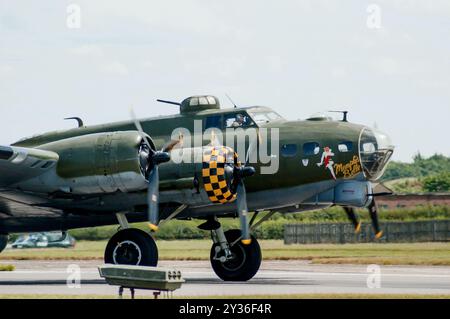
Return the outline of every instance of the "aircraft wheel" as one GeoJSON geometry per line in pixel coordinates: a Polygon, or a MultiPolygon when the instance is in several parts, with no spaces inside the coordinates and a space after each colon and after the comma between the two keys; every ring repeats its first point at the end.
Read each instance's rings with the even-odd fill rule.
{"type": "MultiPolygon", "coordinates": [[[[214,260],[215,253],[215,249],[218,244],[214,244],[212,247],[210,257],[212,267],[217,276],[226,281],[247,281],[254,277],[258,270],[261,264],[262,258],[261,250],[258,242],[254,236],[252,236],[252,241],[250,245],[245,245],[238,241],[234,246],[230,248],[233,258],[223,263],[218,260],[214,260]]],[[[237,229],[235,229],[224,232],[228,242],[232,243],[241,237],[241,231],[237,229]]]]}
{"type": "Polygon", "coordinates": [[[139,229],[129,228],[130,229],[125,229],[118,232],[110,239],[105,250],[105,254],[104,258],[106,264],[111,264],[138,265],[143,266],[157,266],[158,260],[158,250],[154,239],[147,233],[139,229]]]}
{"type": "Polygon", "coordinates": [[[8,235],[4,234],[0,234],[0,252],[1,252],[6,248],[8,241],[8,235]]]}

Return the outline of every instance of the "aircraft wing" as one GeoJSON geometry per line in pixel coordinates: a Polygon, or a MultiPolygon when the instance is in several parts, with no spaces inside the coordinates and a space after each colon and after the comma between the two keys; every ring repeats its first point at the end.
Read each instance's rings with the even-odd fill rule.
{"type": "Polygon", "coordinates": [[[21,182],[40,175],[52,168],[59,159],[59,155],[54,152],[31,148],[27,148],[8,146],[0,146],[0,187],[6,187],[21,182]]]}

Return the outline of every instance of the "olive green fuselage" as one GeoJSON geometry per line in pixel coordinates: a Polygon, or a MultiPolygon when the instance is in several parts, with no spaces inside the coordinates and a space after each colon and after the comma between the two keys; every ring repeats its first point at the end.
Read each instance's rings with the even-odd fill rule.
{"type": "MultiPolygon", "coordinates": [[[[279,145],[280,149],[277,155],[279,162],[279,170],[274,174],[260,175],[260,166],[268,166],[268,164],[250,163],[258,169],[256,175],[246,180],[246,185],[248,192],[295,186],[328,180],[333,178],[323,165],[319,167],[315,164],[320,163],[324,147],[329,147],[334,153],[332,159],[337,167],[349,166],[358,166],[359,161],[351,165],[355,157],[359,157],[358,150],[358,140],[363,126],[351,123],[339,121],[287,121],[281,120],[258,126],[269,129],[275,128],[279,129],[279,145]],[[320,150],[317,154],[305,154],[303,147],[304,143],[315,143],[319,144],[320,150]],[[347,152],[339,152],[338,145],[342,142],[352,142],[353,148],[347,152]],[[284,157],[281,148],[286,145],[290,146],[295,145],[297,151],[284,157]],[[308,161],[308,165],[303,165],[303,160],[308,161]]],[[[101,167],[81,166],[76,163],[86,162],[86,157],[95,157],[95,145],[84,145],[84,151],[79,151],[72,155],[70,150],[80,142],[75,139],[69,140],[73,137],[105,132],[128,131],[135,131],[133,121],[115,123],[78,128],[66,131],[48,133],[18,142],[13,145],[25,147],[33,147],[52,150],[60,154],[60,162],[57,168],[58,174],[65,178],[71,178],[105,173],[101,167]],[[65,143],[54,147],[51,143],[68,139],[65,143]]],[[[152,139],[157,149],[161,148],[165,143],[169,142],[173,131],[178,128],[184,128],[194,133],[194,120],[202,121],[203,125],[208,116],[220,114],[224,115],[242,112],[247,109],[229,109],[225,110],[204,111],[196,113],[146,119],[141,120],[142,128],[152,139]]],[[[192,177],[192,172],[188,165],[176,165],[169,163],[160,166],[161,180],[174,180],[192,177]]],[[[340,169],[337,178],[350,178],[362,171],[348,172],[348,167],[345,175],[340,169]]],[[[204,136],[203,141],[204,146],[209,143],[209,136],[204,136]]],[[[122,165],[127,165],[131,171],[130,161],[124,161],[122,165]]],[[[270,155],[270,140],[268,150],[263,150],[270,155]]],[[[226,145],[226,134],[224,134],[224,144],[226,145]]]]}
{"type": "MultiPolygon", "coordinates": [[[[268,135],[260,134],[259,145],[267,145],[267,149],[260,150],[271,162],[250,163],[256,170],[256,174],[245,179],[249,211],[261,210],[298,211],[323,207],[335,204],[354,204],[351,200],[346,202],[346,193],[353,192],[358,200],[354,202],[355,207],[365,205],[369,190],[360,159],[360,138],[365,126],[342,121],[334,121],[323,118],[301,121],[288,121],[281,119],[255,124],[256,120],[247,128],[239,128],[237,132],[224,128],[225,119],[239,113],[252,116],[250,112],[272,112],[268,107],[244,108],[204,110],[171,116],[142,119],[140,123],[156,149],[160,149],[177,135],[172,133],[177,129],[182,128],[192,133],[192,139],[183,134],[183,145],[197,146],[195,137],[206,129],[212,117],[216,117],[216,128],[221,129],[224,135],[223,143],[228,146],[229,135],[245,135],[249,129],[255,129],[262,133],[267,129],[268,135]],[[270,167],[277,167],[276,171],[269,174],[262,173],[270,167]],[[349,190],[336,187],[347,184],[351,186],[349,190]],[[276,130],[279,137],[278,144],[273,139],[276,130]],[[344,194],[342,199],[335,199],[338,192],[344,194]],[[357,180],[362,186],[347,183],[357,180]]],[[[146,191],[137,156],[139,136],[132,120],[108,124],[82,127],[64,131],[52,132],[19,141],[12,146],[40,149],[57,153],[59,158],[52,176],[47,177],[48,185],[40,187],[43,177],[32,185],[42,190],[41,197],[48,197],[45,205],[62,211],[62,219],[48,219],[45,225],[36,221],[33,227],[24,227],[13,224],[5,226],[5,231],[66,229],[115,223],[114,212],[130,212],[130,220],[146,220],[146,191]],[[85,219],[74,222],[69,217],[73,215],[85,219]],[[86,187],[94,182],[96,188],[86,187]]],[[[235,203],[215,204],[208,201],[201,178],[201,163],[175,163],[171,162],[160,165],[160,214],[162,218],[170,214],[181,204],[189,205],[177,218],[203,218],[212,214],[219,216],[236,216],[235,203]]],[[[211,134],[206,134],[199,139],[204,146],[211,142],[211,134]]],[[[244,155],[239,154],[240,161],[245,162],[244,155]]],[[[245,149],[250,148],[247,140],[245,149]]]]}

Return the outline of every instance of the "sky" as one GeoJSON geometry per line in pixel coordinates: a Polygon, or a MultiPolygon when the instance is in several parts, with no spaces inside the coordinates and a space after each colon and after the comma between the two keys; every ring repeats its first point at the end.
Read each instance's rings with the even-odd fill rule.
{"type": "Polygon", "coordinates": [[[315,113],[335,109],[348,109],[350,121],[376,127],[390,135],[396,147],[394,160],[409,161],[419,151],[427,157],[435,153],[450,155],[449,123],[450,117],[450,1],[392,0],[388,1],[328,0],[237,1],[233,0],[127,1],[106,0],[86,1],[0,1],[0,145],[7,145],[25,136],[73,127],[75,123],[62,120],[67,116],[81,116],[87,125],[128,119],[130,104],[140,118],[178,113],[177,107],[154,102],[158,98],[179,101],[194,94],[211,94],[219,97],[223,108],[232,106],[224,94],[230,95],[238,106],[269,105],[288,120],[304,119],[315,113]]]}

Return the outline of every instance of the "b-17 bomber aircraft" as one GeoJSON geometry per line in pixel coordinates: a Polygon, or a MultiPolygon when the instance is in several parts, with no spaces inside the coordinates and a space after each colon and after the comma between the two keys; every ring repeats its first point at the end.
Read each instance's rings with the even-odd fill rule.
{"type": "Polygon", "coordinates": [[[394,149],[388,136],[373,128],[348,122],[345,110],[340,121],[321,115],[298,121],[287,121],[269,107],[236,107],[222,110],[216,96],[191,96],[180,103],[161,100],[157,101],[179,106],[180,114],[139,120],[134,116],[128,121],[86,127],[81,119],[76,118],[79,127],[64,131],[52,132],[24,139],[9,146],[0,146],[0,251],[5,248],[9,233],[63,231],[77,228],[119,224],[118,232],[108,241],[104,255],[105,263],[156,266],[158,261],[158,250],[152,234],[172,219],[186,220],[195,219],[202,220],[199,228],[211,232],[212,244],[210,259],[214,272],[224,281],[248,281],[258,272],[262,257],[260,247],[252,232],[275,212],[288,213],[319,209],[335,205],[344,208],[356,231],[361,227],[354,207],[368,207],[376,238],[381,236],[375,201],[374,183],[381,177],[394,149]],[[224,231],[221,224],[222,218],[240,218],[240,228],[224,231]],[[148,222],[149,232],[130,227],[129,222],[148,222]]]}

